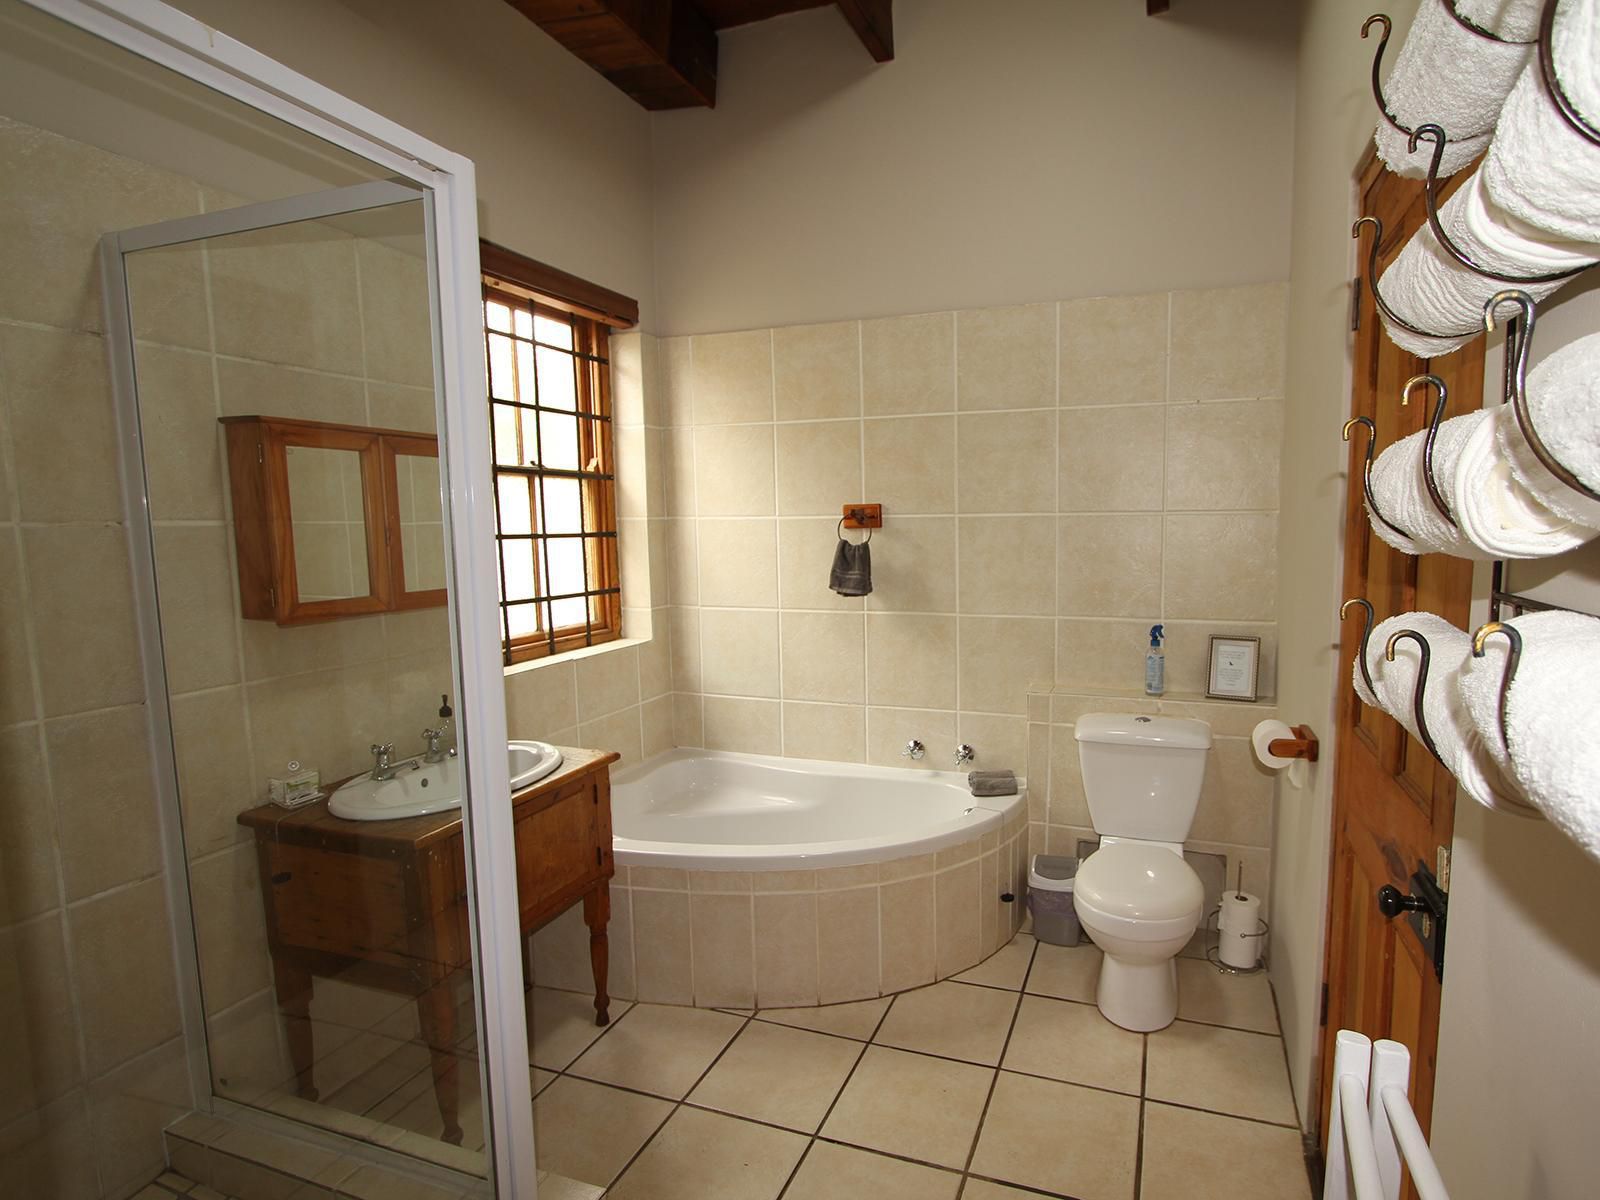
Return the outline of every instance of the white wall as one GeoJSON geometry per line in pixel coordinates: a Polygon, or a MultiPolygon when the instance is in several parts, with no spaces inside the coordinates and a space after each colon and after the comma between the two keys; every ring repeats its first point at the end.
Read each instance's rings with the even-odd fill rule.
{"type": "Polygon", "coordinates": [[[874,65],[831,6],[723,34],[717,109],[662,113],[654,125],[659,333],[695,333],[1089,296],[1272,282],[1287,277],[1295,5],[1269,0],[1180,4],[1157,20],[1131,0],[1008,0],[1004,5],[960,0],[901,0],[895,7],[896,61],[874,65]]]}

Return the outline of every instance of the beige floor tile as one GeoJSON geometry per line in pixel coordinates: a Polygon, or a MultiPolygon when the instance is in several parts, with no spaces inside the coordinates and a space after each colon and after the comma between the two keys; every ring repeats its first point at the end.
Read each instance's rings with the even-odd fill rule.
{"type": "Polygon", "coordinates": [[[1250,975],[1235,975],[1224,972],[1204,960],[1179,959],[1177,963],[1179,1006],[1178,1014],[1181,1019],[1220,1025],[1274,1035],[1280,1033],[1273,996],[1265,972],[1250,975]]]}
{"type": "Polygon", "coordinates": [[[1144,1036],[1116,1027],[1093,1006],[1035,996],[1024,996],[1003,1065],[1010,1070],[1136,1095],[1140,1093],[1144,1048],[1144,1036]]]}
{"type": "Polygon", "coordinates": [[[1140,1200],[1310,1200],[1311,1194],[1299,1131],[1245,1120],[1152,1103],[1146,1106],[1140,1200]]]}
{"type": "Polygon", "coordinates": [[[1018,999],[1016,993],[947,981],[898,995],[874,1041],[880,1044],[993,1066],[999,1063],[1018,999]]]}
{"type": "Polygon", "coordinates": [[[534,1096],[541,1092],[559,1077],[555,1073],[538,1068],[531,1068],[531,1086],[534,1096]]]}
{"type": "Polygon", "coordinates": [[[572,1074],[681,1100],[745,1022],[741,1018],[704,1009],[643,1004],[635,1006],[623,1020],[614,1023],[610,1032],[572,1065],[572,1074]]]}
{"type": "Polygon", "coordinates": [[[775,1200],[806,1147],[806,1139],[800,1135],[685,1106],[678,1111],[612,1189],[608,1200],[775,1200]]]}
{"type": "Polygon", "coordinates": [[[970,1177],[962,1194],[962,1200],[1039,1200],[1039,1192],[1025,1191],[989,1181],[970,1177]]]}
{"type": "MultiPolygon", "coordinates": [[[[546,988],[534,987],[529,994],[527,1004],[530,1026],[530,1056],[534,1065],[553,1070],[563,1070],[607,1030],[596,1025],[592,996],[546,988]]],[[[628,1002],[612,999],[609,1013],[614,1025],[630,1006],[628,1002]]]]}
{"type": "Polygon", "coordinates": [[[538,1194],[541,1200],[601,1200],[603,1188],[573,1180],[552,1172],[540,1171],[537,1178],[538,1194]]]}
{"type": "Polygon", "coordinates": [[[1030,935],[1018,934],[1014,939],[978,965],[956,976],[957,981],[1013,990],[1021,990],[1033,958],[1035,941],[1030,935]]]}
{"type": "Polygon", "coordinates": [[[958,1174],[875,1154],[859,1149],[819,1141],[814,1143],[784,1196],[784,1200],[842,1200],[846,1197],[860,1197],[872,1200],[954,1200],[961,1181],[958,1174]]]}
{"type": "Polygon", "coordinates": [[[943,1166],[962,1167],[977,1130],[992,1077],[991,1069],[871,1045],[822,1128],[822,1136],[943,1166]]]}
{"type": "Polygon", "coordinates": [[[1089,1003],[1095,1002],[1101,957],[1101,951],[1086,940],[1079,947],[1062,947],[1039,942],[1025,987],[1026,992],[1089,1003]]]}
{"type": "Polygon", "coordinates": [[[997,1081],[971,1168],[976,1174],[1087,1200],[1132,1200],[1140,1105],[1139,1099],[1001,1071],[997,1081]]]}
{"type": "Polygon", "coordinates": [[[674,1110],[669,1102],[568,1077],[556,1080],[534,1103],[534,1124],[539,1166],[572,1179],[602,1187],[609,1185],[674,1110]]]}
{"type": "Polygon", "coordinates": [[[1146,1097],[1234,1115],[1292,1125],[1297,1121],[1280,1038],[1276,1037],[1179,1021],[1148,1038],[1146,1097]]]}
{"type": "Polygon", "coordinates": [[[866,1041],[870,1040],[891,1002],[890,997],[814,1007],[762,1010],[757,1014],[760,1020],[866,1041]]]}
{"type": "Polygon", "coordinates": [[[778,1025],[750,1022],[689,1096],[690,1102],[736,1115],[811,1133],[816,1131],[863,1049],[857,1042],[778,1025]]]}

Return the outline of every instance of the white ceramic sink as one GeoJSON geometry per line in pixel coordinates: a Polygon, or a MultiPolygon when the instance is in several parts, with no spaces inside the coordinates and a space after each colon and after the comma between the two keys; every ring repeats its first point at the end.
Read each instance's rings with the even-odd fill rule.
{"type": "Polygon", "coordinates": [[[515,792],[527,787],[550,774],[562,765],[563,759],[561,751],[551,744],[537,741],[513,741],[508,744],[511,791],[515,792]]]}

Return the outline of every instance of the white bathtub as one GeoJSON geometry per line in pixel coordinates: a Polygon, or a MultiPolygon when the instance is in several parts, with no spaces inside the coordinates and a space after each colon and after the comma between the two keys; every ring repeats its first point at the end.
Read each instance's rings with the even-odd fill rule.
{"type": "Polygon", "coordinates": [[[699,750],[674,750],[613,775],[612,814],[616,864],[629,866],[738,871],[799,870],[849,866],[931,853],[997,830],[1026,805],[1025,782],[1014,796],[976,798],[968,790],[965,773],[923,771],[699,750]]]}
{"type": "MultiPolygon", "coordinates": [[[[786,1007],[858,1000],[921,986],[966,970],[1010,940],[1020,924],[1027,849],[1026,795],[981,799],[970,796],[963,775],[679,749],[615,773],[611,789],[616,873],[611,885],[611,994],[625,999],[713,1007],[786,1007]]],[[[582,991],[588,986],[590,941],[577,906],[533,936],[534,978],[543,985],[582,991]]]]}

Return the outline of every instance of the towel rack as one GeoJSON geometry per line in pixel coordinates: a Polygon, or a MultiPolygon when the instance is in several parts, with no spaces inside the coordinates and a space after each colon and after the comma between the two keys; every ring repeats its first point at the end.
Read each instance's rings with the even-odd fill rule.
{"type": "Polygon", "coordinates": [[[1556,72],[1553,48],[1553,28],[1558,0],[1547,0],[1541,19],[1538,41],[1538,55],[1542,79],[1547,93],[1563,119],[1579,134],[1595,144],[1600,144],[1600,129],[1587,120],[1571,101],[1556,72]]]}
{"type": "Polygon", "coordinates": [[[1360,606],[1363,612],[1363,625],[1357,659],[1360,672],[1370,695],[1377,697],[1370,672],[1367,655],[1370,636],[1374,623],[1374,607],[1366,598],[1353,598],[1344,601],[1339,610],[1340,621],[1344,621],[1351,606],[1360,606]]]}
{"type": "MultiPolygon", "coordinates": [[[[1371,71],[1371,89],[1378,108],[1383,117],[1394,129],[1413,138],[1411,149],[1415,151],[1415,131],[1395,118],[1388,106],[1382,87],[1382,61],[1392,33],[1392,20],[1387,14],[1377,13],[1368,17],[1361,27],[1361,38],[1366,39],[1372,26],[1381,25],[1382,31],[1374,54],[1371,71]]],[[[1488,41],[1506,41],[1461,17],[1450,0],[1440,0],[1453,19],[1469,31],[1488,41]]],[[[1491,127],[1473,133],[1460,135],[1459,140],[1486,135],[1492,131],[1491,127]]],[[[1508,44],[1530,44],[1518,42],[1508,44]]]]}
{"type": "Polygon", "coordinates": [[[1444,381],[1434,374],[1424,374],[1410,378],[1402,387],[1401,406],[1408,405],[1412,391],[1417,387],[1431,385],[1436,389],[1438,397],[1428,422],[1424,443],[1423,458],[1424,479],[1430,499],[1437,510],[1453,528],[1459,527],[1437,483],[1434,467],[1434,455],[1439,425],[1446,405],[1448,390],[1444,381]]]}
{"type": "Polygon", "coordinates": [[[1330,1100],[1330,1132],[1323,1190],[1324,1200],[1399,1200],[1403,1162],[1419,1200],[1449,1200],[1448,1193],[1407,1096],[1410,1073],[1410,1051],[1401,1043],[1384,1039],[1374,1043],[1360,1033],[1341,1029],[1336,1036],[1330,1100]]]}
{"type": "Polygon", "coordinates": [[[1414,640],[1419,646],[1419,660],[1417,676],[1413,691],[1413,714],[1419,737],[1430,754],[1443,765],[1443,760],[1439,753],[1427,725],[1424,704],[1431,659],[1431,648],[1425,637],[1418,631],[1410,629],[1396,631],[1388,640],[1385,647],[1385,661],[1393,663],[1398,643],[1407,639],[1414,640]]]}
{"type": "Polygon", "coordinates": [[[1480,627],[1473,635],[1472,655],[1477,658],[1483,658],[1488,638],[1497,633],[1504,635],[1509,643],[1506,663],[1499,687],[1497,714],[1498,730],[1502,747],[1509,755],[1509,744],[1507,734],[1507,707],[1509,691],[1519,665],[1522,649],[1521,633],[1514,626],[1498,621],[1491,621],[1480,627]]]}
{"type": "Polygon", "coordinates": [[[1376,427],[1372,419],[1364,415],[1348,419],[1343,428],[1343,440],[1349,442],[1352,429],[1358,426],[1365,428],[1368,436],[1363,468],[1363,488],[1368,508],[1372,515],[1397,534],[1408,541],[1413,541],[1412,535],[1385,516],[1378,507],[1371,485],[1371,476],[1376,440],[1376,427]]]}

